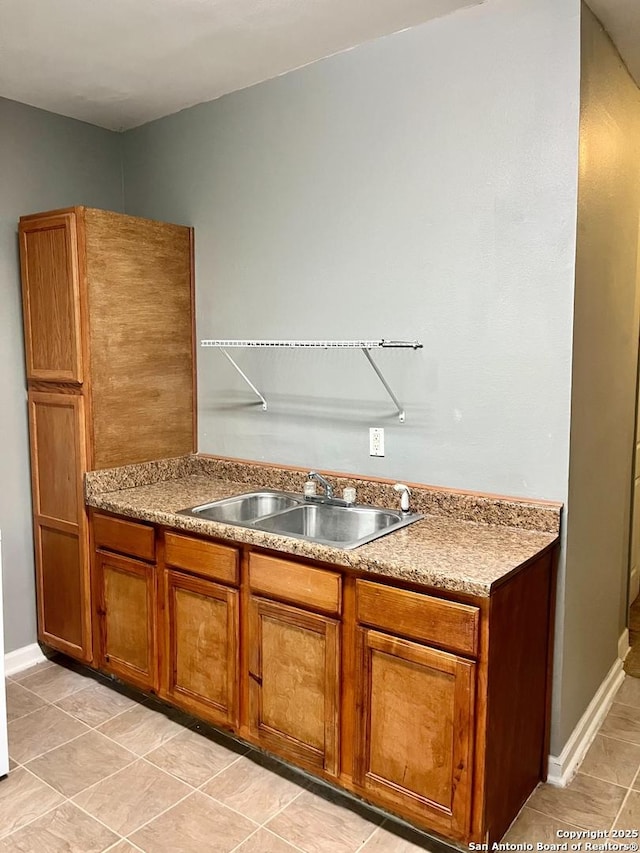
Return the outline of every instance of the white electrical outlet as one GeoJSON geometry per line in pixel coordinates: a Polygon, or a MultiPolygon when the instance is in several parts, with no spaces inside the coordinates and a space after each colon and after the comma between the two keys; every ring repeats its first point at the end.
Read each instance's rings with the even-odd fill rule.
{"type": "Polygon", "coordinates": [[[384,444],[384,428],[372,427],[369,431],[370,447],[369,452],[371,456],[382,457],[385,455],[384,444]]]}

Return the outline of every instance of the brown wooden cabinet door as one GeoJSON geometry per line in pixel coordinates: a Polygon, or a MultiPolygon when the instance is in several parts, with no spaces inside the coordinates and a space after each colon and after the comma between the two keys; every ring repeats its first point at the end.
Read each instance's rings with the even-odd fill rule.
{"type": "Polygon", "coordinates": [[[359,628],[358,633],[358,659],[356,693],[358,709],[354,781],[365,796],[430,824],[436,829],[454,837],[463,837],[469,831],[471,804],[471,773],[475,664],[456,656],[372,630],[359,628]]]}
{"type": "Polygon", "coordinates": [[[157,686],[156,596],[155,575],[155,566],[124,557],[96,550],[96,581],[98,597],[97,611],[99,620],[100,654],[100,664],[103,668],[144,689],[151,689],[157,686]]]}
{"type": "Polygon", "coordinates": [[[84,437],[84,400],[79,395],[30,392],[28,400],[31,444],[31,465],[38,608],[39,640],[80,660],[90,661],[92,657],[90,577],[87,538],[87,523],[82,490],[82,478],[87,464],[84,437]]]}
{"type": "Polygon", "coordinates": [[[251,734],[263,747],[297,763],[333,776],[338,775],[338,748],[340,677],[340,625],[337,620],[251,595],[249,619],[249,713],[251,734]]]}
{"type": "Polygon", "coordinates": [[[80,305],[76,221],[74,213],[66,213],[20,222],[20,240],[27,375],[27,379],[82,383],[83,378],[81,355],[80,305]]]}
{"type": "Polygon", "coordinates": [[[165,667],[163,691],[170,700],[190,711],[219,724],[233,728],[237,727],[238,707],[238,671],[239,637],[238,608],[239,592],[235,589],[167,569],[164,574],[165,634],[165,667]]]}

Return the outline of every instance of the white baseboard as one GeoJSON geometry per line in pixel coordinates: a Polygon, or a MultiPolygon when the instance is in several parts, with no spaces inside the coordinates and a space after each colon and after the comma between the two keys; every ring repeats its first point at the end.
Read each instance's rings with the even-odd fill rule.
{"type": "MultiPolygon", "coordinates": [[[[619,658],[615,662],[600,686],[559,756],[549,756],[547,783],[563,788],[571,781],[597,733],[604,718],[608,712],[618,689],[624,680],[623,661],[619,658]]],[[[628,632],[625,628],[625,632],[620,638],[618,646],[625,654],[628,649],[628,632]]]]}
{"type": "Polygon", "coordinates": [[[10,676],[18,673],[36,664],[46,660],[38,644],[34,643],[20,648],[5,654],[4,658],[5,670],[5,675],[10,676]]]}
{"type": "Polygon", "coordinates": [[[618,656],[621,661],[625,660],[630,650],[629,633],[629,629],[625,628],[619,639],[618,644],[618,656]]]}

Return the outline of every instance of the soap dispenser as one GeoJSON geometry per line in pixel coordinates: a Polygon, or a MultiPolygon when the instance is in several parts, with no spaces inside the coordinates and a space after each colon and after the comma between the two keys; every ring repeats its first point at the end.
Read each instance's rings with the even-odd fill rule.
{"type": "Polygon", "coordinates": [[[393,486],[394,490],[400,493],[400,506],[402,512],[407,513],[410,511],[410,490],[405,484],[397,483],[393,486]]]}

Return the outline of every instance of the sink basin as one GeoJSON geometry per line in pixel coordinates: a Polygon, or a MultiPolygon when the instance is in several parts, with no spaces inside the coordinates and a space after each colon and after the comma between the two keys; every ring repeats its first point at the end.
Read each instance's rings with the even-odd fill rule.
{"type": "Polygon", "coordinates": [[[303,496],[271,490],[244,494],[181,510],[178,514],[234,525],[346,549],[352,549],[406,526],[422,518],[420,514],[407,513],[375,507],[354,505],[342,506],[324,502],[313,503],[305,500],[303,496]]]}
{"type": "Polygon", "coordinates": [[[247,526],[253,521],[259,518],[277,513],[295,506],[302,502],[302,498],[297,498],[286,493],[266,491],[244,494],[179,511],[179,514],[230,524],[247,526]]]}
{"type": "Polygon", "coordinates": [[[410,522],[403,518],[402,513],[374,508],[356,506],[345,507],[323,504],[308,504],[290,509],[256,521],[253,526],[263,531],[281,534],[345,548],[352,548],[371,540],[382,534],[399,528],[410,522]]]}

